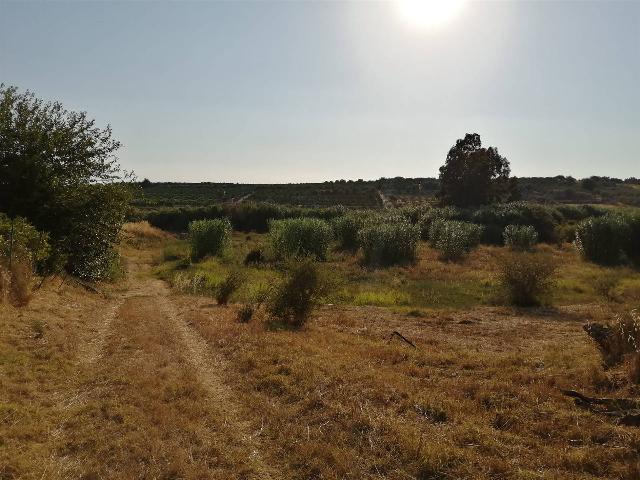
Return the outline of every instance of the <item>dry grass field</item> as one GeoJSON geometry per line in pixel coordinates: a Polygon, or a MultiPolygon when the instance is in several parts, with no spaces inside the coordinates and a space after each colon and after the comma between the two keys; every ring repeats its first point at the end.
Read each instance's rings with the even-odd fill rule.
{"type": "Polygon", "coordinates": [[[574,389],[592,394],[615,397],[640,395],[640,389],[626,381],[624,366],[604,372],[597,349],[581,328],[586,322],[607,317],[607,307],[596,302],[525,310],[478,304],[462,308],[430,308],[417,311],[369,306],[323,305],[301,331],[269,330],[261,314],[247,324],[236,321],[239,305],[217,306],[211,298],[177,293],[153,275],[153,266],[169,237],[142,227],[129,227],[123,252],[129,274],[120,284],[99,287],[104,295],[86,290],[70,281],[48,280],[25,308],[0,305],[0,479],[135,479],[314,479],[640,479],[640,430],[578,407],[559,390],[574,389]],[[392,332],[397,332],[414,344],[410,345],[392,332]]]}

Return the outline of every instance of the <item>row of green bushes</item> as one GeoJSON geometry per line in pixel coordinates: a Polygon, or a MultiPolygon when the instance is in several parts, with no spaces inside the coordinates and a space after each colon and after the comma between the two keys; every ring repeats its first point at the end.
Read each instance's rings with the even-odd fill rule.
{"type": "Polygon", "coordinates": [[[229,219],[234,230],[246,232],[254,231],[260,233],[268,232],[270,221],[275,220],[293,218],[317,218],[327,220],[343,215],[346,211],[343,207],[319,208],[307,208],[264,203],[246,202],[238,204],[218,204],[206,207],[167,209],[159,210],[146,213],[138,212],[132,216],[131,220],[148,220],[151,225],[167,231],[178,232],[184,232],[188,230],[188,225],[194,220],[229,219]]]}
{"type": "MultiPolygon", "coordinates": [[[[334,218],[332,224],[320,218],[295,218],[269,221],[270,243],[275,257],[279,259],[291,257],[310,256],[320,260],[325,260],[331,243],[335,238],[339,248],[352,251],[362,249],[364,259],[367,264],[385,265],[414,261],[419,238],[426,238],[432,247],[440,250],[442,258],[449,260],[457,260],[481,243],[487,227],[481,224],[451,218],[456,216],[455,209],[431,209],[414,223],[400,211],[384,211],[375,215],[371,211],[351,212],[334,218]]],[[[575,244],[586,259],[603,264],[614,264],[622,262],[640,262],[640,214],[613,212],[601,216],[588,218],[576,226],[575,244]]],[[[192,244],[192,257],[197,260],[208,254],[217,255],[228,243],[232,229],[232,222],[226,218],[211,220],[202,220],[191,222],[188,227],[192,244]]],[[[513,249],[530,250],[542,236],[534,225],[516,224],[507,224],[500,233],[501,242],[513,249]]]]}
{"type": "Polygon", "coordinates": [[[340,206],[328,208],[306,208],[265,203],[246,202],[239,204],[220,204],[207,207],[167,209],[137,214],[134,218],[148,220],[153,226],[170,231],[187,231],[189,223],[195,220],[228,218],[235,230],[244,231],[268,232],[270,221],[293,218],[315,218],[333,221],[335,230],[340,231],[339,237],[345,240],[341,248],[354,249],[358,241],[358,231],[362,229],[366,223],[380,217],[402,219],[419,226],[422,238],[428,241],[430,224],[439,219],[463,221],[477,224],[483,227],[480,242],[490,244],[503,244],[503,230],[509,225],[528,225],[534,227],[541,242],[573,241],[574,229],[578,222],[590,217],[600,217],[606,214],[606,209],[585,205],[578,206],[562,205],[553,206],[524,202],[516,202],[486,206],[474,209],[462,209],[454,207],[437,208],[426,205],[413,205],[387,211],[373,210],[347,210],[340,206]]]}
{"type": "MultiPolygon", "coordinates": [[[[365,214],[353,214],[337,218],[333,226],[328,221],[312,218],[300,218],[271,221],[269,237],[273,258],[280,260],[289,258],[310,257],[322,261],[326,259],[331,242],[336,238],[339,248],[354,251],[362,248],[364,262],[369,265],[389,265],[415,261],[421,228],[402,217],[384,216],[372,217],[365,214]]],[[[442,258],[448,260],[459,259],[479,244],[483,228],[478,225],[468,222],[438,219],[432,223],[429,236],[429,243],[441,252],[442,258]]],[[[228,219],[198,220],[190,223],[189,228],[192,260],[197,260],[207,255],[220,255],[230,241],[232,226],[228,219]]],[[[511,247],[526,250],[531,248],[537,239],[537,234],[531,226],[508,226],[504,233],[507,242],[511,247]]]]}

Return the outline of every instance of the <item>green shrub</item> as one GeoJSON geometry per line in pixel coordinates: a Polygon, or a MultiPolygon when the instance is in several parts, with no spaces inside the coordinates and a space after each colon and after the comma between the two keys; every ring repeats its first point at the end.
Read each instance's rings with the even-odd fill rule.
{"type": "Polygon", "coordinates": [[[337,217],[333,222],[334,231],[338,244],[338,248],[343,250],[354,251],[358,249],[360,245],[359,240],[359,232],[369,223],[370,215],[363,213],[352,212],[340,217],[337,217]]]}
{"type": "Polygon", "coordinates": [[[640,266],[640,213],[635,213],[627,215],[628,233],[628,238],[623,247],[624,252],[629,259],[637,266],[640,266]]]}
{"type": "Polygon", "coordinates": [[[359,236],[359,240],[363,250],[364,258],[365,263],[371,265],[388,265],[415,261],[417,246],[420,236],[420,227],[405,221],[395,223],[377,222],[377,223],[360,231],[359,236]]]}
{"type": "Polygon", "coordinates": [[[431,208],[421,217],[417,223],[419,224],[422,239],[426,241],[429,240],[429,234],[431,226],[436,220],[462,220],[464,215],[463,211],[453,206],[446,206],[448,207],[436,208],[431,208]]]}
{"type": "Polygon", "coordinates": [[[529,252],[514,252],[504,256],[499,262],[498,277],[499,283],[511,304],[519,306],[530,306],[539,305],[554,285],[556,268],[552,258],[529,252]]]}
{"type": "Polygon", "coordinates": [[[531,250],[536,244],[538,239],[538,235],[534,227],[529,225],[508,225],[505,229],[503,235],[505,245],[512,249],[523,250],[531,250]]]}
{"type": "Polygon", "coordinates": [[[17,217],[12,221],[9,217],[4,214],[0,213],[0,255],[8,258],[10,249],[12,250],[12,257],[19,257],[31,264],[39,265],[46,261],[50,254],[51,248],[49,244],[49,239],[46,233],[40,232],[22,217],[17,217]],[[11,245],[12,229],[13,227],[13,243],[11,245]]]}
{"type": "Polygon", "coordinates": [[[470,251],[479,244],[482,233],[482,227],[473,223],[451,220],[442,220],[440,219],[433,222],[430,229],[429,238],[431,246],[441,251],[441,257],[446,260],[457,260],[470,251]]]}
{"type": "Polygon", "coordinates": [[[228,245],[230,241],[231,229],[231,222],[227,219],[218,219],[216,220],[200,220],[194,221],[189,224],[189,233],[191,249],[191,256],[192,260],[197,260],[202,258],[207,255],[220,255],[228,245]]]}
{"type": "Polygon", "coordinates": [[[470,216],[470,220],[474,223],[484,225],[482,240],[485,243],[498,245],[503,243],[503,233],[506,226],[511,225],[530,225],[534,227],[541,241],[548,242],[557,242],[556,232],[557,226],[564,221],[563,215],[555,207],[526,202],[511,202],[511,203],[491,205],[483,207],[475,211],[470,216]]]}
{"type": "Polygon", "coordinates": [[[581,222],[576,228],[576,232],[575,245],[579,252],[588,260],[597,263],[607,265],[611,265],[619,263],[622,259],[622,255],[623,251],[628,244],[630,232],[628,223],[624,216],[617,214],[608,214],[604,216],[595,218],[590,218],[581,222]]]}
{"type": "Polygon", "coordinates": [[[275,289],[268,300],[267,309],[272,317],[291,327],[301,327],[307,321],[324,289],[324,284],[321,279],[317,266],[309,259],[303,259],[289,265],[287,274],[283,280],[275,289]]]}
{"type": "Polygon", "coordinates": [[[223,281],[217,286],[215,295],[217,303],[220,305],[226,305],[228,302],[232,294],[241,287],[245,280],[244,275],[237,271],[233,271],[227,275],[223,281]]]}
{"type": "Polygon", "coordinates": [[[270,243],[275,257],[279,259],[293,257],[312,257],[318,260],[325,260],[330,243],[332,239],[332,230],[328,222],[319,219],[307,218],[294,218],[296,219],[275,220],[270,223],[270,243]]]}

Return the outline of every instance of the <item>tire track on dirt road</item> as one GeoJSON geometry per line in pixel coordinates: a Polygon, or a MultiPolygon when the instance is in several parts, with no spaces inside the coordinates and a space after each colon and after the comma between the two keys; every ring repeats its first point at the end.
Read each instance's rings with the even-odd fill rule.
{"type": "Polygon", "coordinates": [[[191,328],[170,299],[170,291],[164,282],[158,281],[152,281],[159,307],[166,318],[170,320],[185,348],[185,355],[193,367],[198,377],[218,407],[220,412],[225,418],[225,422],[234,426],[236,431],[239,436],[238,440],[245,444],[250,450],[249,463],[256,475],[254,478],[262,480],[269,480],[283,478],[272,465],[268,465],[260,452],[260,447],[256,434],[251,432],[250,422],[241,419],[240,409],[233,399],[233,392],[224,382],[220,372],[227,370],[226,362],[222,357],[211,352],[208,343],[198,332],[191,328]]]}

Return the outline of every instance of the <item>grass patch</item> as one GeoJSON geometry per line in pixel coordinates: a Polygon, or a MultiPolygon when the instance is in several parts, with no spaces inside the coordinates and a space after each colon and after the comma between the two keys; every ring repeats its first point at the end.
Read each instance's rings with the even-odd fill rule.
{"type": "MultiPolygon", "coordinates": [[[[482,245],[472,251],[460,262],[448,262],[440,259],[439,251],[420,241],[414,264],[392,266],[384,269],[363,267],[358,254],[330,249],[324,262],[318,265],[319,270],[332,284],[332,292],[322,301],[340,305],[373,305],[393,308],[464,309],[482,305],[494,305],[499,299],[496,262],[510,252],[507,248],[482,245]]],[[[196,275],[199,271],[206,275],[212,285],[219,284],[232,271],[240,271],[246,280],[234,295],[234,302],[251,303],[256,294],[265,288],[276,283],[280,277],[280,265],[263,258],[263,262],[244,264],[247,253],[265,248],[269,241],[266,234],[246,234],[235,232],[230,239],[231,246],[222,257],[210,257],[198,263],[185,262],[183,254],[188,251],[188,243],[183,240],[173,240],[165,247],[182,259],[166,261],[156,267],[155,274],[160,278],[171,281],[176,274],[196,275]]],[[[536,248],[541,253],[549,256],[558,267],[555,287],[547,297],[554,306],[601,302],[601,295],[597,290],[597,278],[613,274],[620,279],[615,291],[618,302],[631,301],[640,294],[640,275],[633,269],[626,267],[606,267],[583,261],[573,246],[566,244],[560,247],[540,244],[536,248]]]]}

